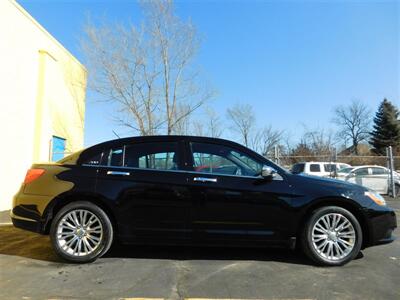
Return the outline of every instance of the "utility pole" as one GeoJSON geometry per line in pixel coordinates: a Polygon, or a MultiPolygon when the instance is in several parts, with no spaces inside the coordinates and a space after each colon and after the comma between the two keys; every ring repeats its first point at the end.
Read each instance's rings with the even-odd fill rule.
{"type": "Polygon", "coordinates": [[[388,182],[388,186],[391,192],[391,197],[395,198],[395,191],[394,172],[394,162],[393,155],[392,146],[390,146],[386,148],[387,157],[388,161],[388,167],[390,174],[389,172],[388,182]]]}

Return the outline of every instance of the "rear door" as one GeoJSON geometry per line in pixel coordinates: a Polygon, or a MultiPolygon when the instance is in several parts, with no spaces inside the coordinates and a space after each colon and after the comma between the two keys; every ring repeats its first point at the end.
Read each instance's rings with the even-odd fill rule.
{"type": "Polygon", "coordinates": [[[105,196],[114,202],[120,234],[126,240],[157,242],[167,242],[171,240],[186,240],[186,225],[188,209],[188,190],[186,186],[186,173],[181,171],[182,163],[182,144],[180,140],[159,140],[161,141],[144,142],[121,145],[105,150],[106,160],[107,165],[99,168],[97,187],[97,192],[105,196]]]}
{"type": "Polygon", "coordinates": [[[382,167],[370,167],[371,173],[369,177],[370,185],[372,189],[382,194],[386,194],[388,191],[388,186],[389,174],[388,170],[382,167]]]}

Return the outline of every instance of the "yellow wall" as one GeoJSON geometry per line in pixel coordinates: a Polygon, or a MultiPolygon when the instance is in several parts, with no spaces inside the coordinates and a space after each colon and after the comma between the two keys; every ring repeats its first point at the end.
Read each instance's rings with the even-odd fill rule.
{"type": "Polygon", "coordinates": [[[0,157],[1,161],[0,184],[0,210],[10,209],[12,197],[17,191],[27,170],[33,162],[49,161],[50,151],[50,141],[53,135],[67,139],[66,151],[75,152],[83,147],[83,138],[86,82],[86,70],[75,58],[42,27],[19,5],[15,1],[7,0],[0,0],[0,157]]]}

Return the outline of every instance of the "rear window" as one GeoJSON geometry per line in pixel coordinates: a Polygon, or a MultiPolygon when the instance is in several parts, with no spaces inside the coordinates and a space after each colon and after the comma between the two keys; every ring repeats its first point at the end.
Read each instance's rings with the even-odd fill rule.
{"type": "Polygon", "coordinates": [[[292,168],[292,173],[294,174],[298,174],[304,172],[304,163],[297,163],[299,164],[295,164],[292,168]]]}
{"type": "Polygon", "coordinates": [[[310,172],[319,172],[321,171],[320,166],[319,164],[310,164],[310,172]]]}

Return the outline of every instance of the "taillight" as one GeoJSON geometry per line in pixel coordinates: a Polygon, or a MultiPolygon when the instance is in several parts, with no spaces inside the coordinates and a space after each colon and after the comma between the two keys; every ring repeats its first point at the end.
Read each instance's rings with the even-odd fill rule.
{"type": "Polygon", "coordinates": [[[27,172],[24,180],[24,184],[30,183],[31,182],[35,180],[40,177],[40,176],[44,174],[45,170],[43,169],[29,169],[27,172]]]}

